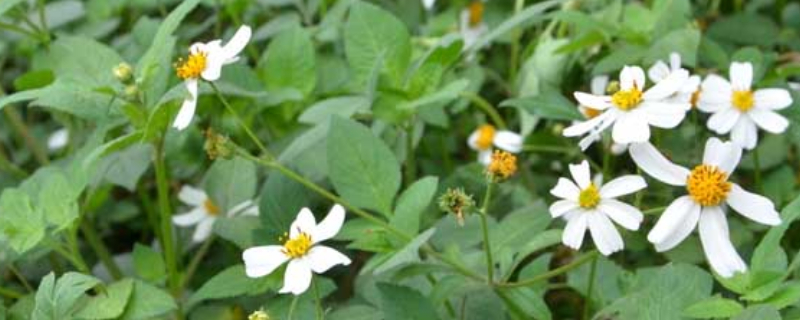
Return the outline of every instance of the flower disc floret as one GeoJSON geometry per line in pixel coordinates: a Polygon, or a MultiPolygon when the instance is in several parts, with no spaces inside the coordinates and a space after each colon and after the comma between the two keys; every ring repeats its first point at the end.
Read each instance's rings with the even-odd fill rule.
{"type": "Polygon", "coordinates": [[[307,254],[313,243],[311,237],[308,233],[300,232],[295,238],[289,239],[284,243],[283,253],[288,256],[292,258],[299,258],[304,256],[307,254]]]}
{"type": "Polygon", "coordinates": [[[687,179],[686,187],[690,196],[699,204],[703,206],[716,206],[723,202],[726,198],[731,189],[731,183],[727,181],[728,175],[717,167],[703,164],[698,166],[693,169],[687,179]]]}
{"type": "Polygon", "coordinates": [[[582,190],[579,195],[578,200],[579,206],[585,209],[593,209],[599,204],[600,200],[600,195],[599,191],[597,187],[593,182],[588,187],[582,190]]]}
{"type": "Polygon", "coordinates": [[[733,91],[732,95],[731,100],[732,105],[737,109],[742,112],[746,112],[753,108],[754,104],[754,98],[752,90],[739,90],[737,91],[733,91]]]}
{"type": "Polygon", "coordinates": [[[643,92],[635,86],[627,90],[622,90],[618,91],[612,95],[612,103],[618,108],[625,111],[628,111],[636,108],[642,100],[643,92]]]}
{"type": "Polygon", "coordinates": [[[185,60],[181,59],[175,64],[176,72],[177,76],[182,79],[198,79],[201,75],[205,69],[207,64],[207,53],[202,51],[198,51],[190,54],[185,60]]]}

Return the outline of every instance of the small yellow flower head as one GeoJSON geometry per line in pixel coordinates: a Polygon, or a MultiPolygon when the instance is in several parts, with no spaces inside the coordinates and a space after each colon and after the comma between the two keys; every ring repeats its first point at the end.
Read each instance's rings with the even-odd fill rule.
{"type": "Polygon", "coordinates": [[[206,138],[204,148],[210,160],[214,160],[218,158],[229,159],[233,156],[233,151],[230,145],[229,137],[218,134],[212,129],[208,129],[205,134],[206,138]]]}
{"type": "Polygon", "coordinates": [[[477,139],[475,143],[478,149],[485,150],[491,147],[493,143],[496,132],[496,130],[494,126],[486,124],[478,128],[478,135],[477,139]]]}
{"type": "Polygon", "coordinates": [[[494,181],[499,181],[507,179],[517,171],[517,157],[507,151],[495,150],[490,163],[486,171],[489,178],[494,181]]]}
{"type": "Polygon", "coordinates": [[[263,310],[259,310],[254,312],[248,316],[248,320],[269,320],[271,319],[269,315],[264,311],[263,310]]]}
{"type": "Polygon", "coordinates": [[[133,79],[133,71],[132,67],[128,64],[123,62],[113,68],[113,73],[116,78],[121,82],[125,84],[130,84],[133,79]]]}
{"type": "Polygon", "coordinates": [[[202,51],[191,52],[185,60],[181,58],[174,66],[178,77],[184,80],[189,79],[198,79],[206,68],[207,60],[207,53],[202,51]]]}
{"type": "Polygon", "coordinates": [[[726,198],[731,189],[731,183],[727,181],[728,175],[717,167],[703,164],[695,167],[687,179],[686,187],[689,194],[697,203],[703,206],[716,206],[723,202],[726,198]]]}
{"type": "Polygon", "coordinates": [[[469,26],[472,28],[476,27],[481,24],[483,20],[484,6],[483,1],[479,0],[473,0],[469,6],[469,26]]]}
{"type": "Polygon", "coordinates": [[[294,259],[303,257],[307,254],[311,247],[313,243],[311,236],[304,232],[302,232],[294,238],[288,238],[288,235],[284,235],[285,242],[284,243],[284,247],[282,250],[284,254],[294,259]]]}
{"type": "Polygon", "coordinates": [[[634,87],[628,90],[622,90],[618,91],[612,95],[612,103],[620,109],[626,111],[628,111],[636,108],[642,100],[643,96],[643,92],[638,88],[634,86],[634,87]]]}
{"type": "Polygon", "coordinates": [[[476,205],[471,195],[465,193],[462,187],[453,189],[451,188],[441,195],[438,202],[439,204],[439,208],[443,211],[455,215],[458,223],[462,226],[464,225],[464,214],[476,205]]]}
{"type": "Polygon", "coordinates": [[[740,91],[733,91],[731,99],[733,106],[737,109],[742,112],[746,112],[750,110],[754,105],[754,101],[753,92],[749,90],[744,90],[740,91]]]}
{"type": "Polygon", "coordinates": [[[587,209],[593,209],[599,204],[600,200],[600,196],[599,191],[597,187],[593,182],[588,187],[582,190],[579,194],[578,202],[580,207],[587,209]]]}

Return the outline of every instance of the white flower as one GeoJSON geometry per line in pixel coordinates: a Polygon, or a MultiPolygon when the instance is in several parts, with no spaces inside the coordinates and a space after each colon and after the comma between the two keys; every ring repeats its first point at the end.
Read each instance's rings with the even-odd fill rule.
{"type": "Polygon", "coordinates": [[[489,165],[493,151],[493,146],[512,153],[519,153],[522,149],[523,139],[521,135],[507,130],[497,130],[494,126],[486,124],[480,127],[469,136],[467,141],[470,148],[479,152],[478,160],[485,166],[489,165]]]}
{"type": "Polygon", "coordinates": [[[710,75],[703,81],[698,107],[701,111],[713,113],[707,124],[708,128],[719,134],[731,133],[730,139],[749,151],[756,146],[758,137],[757,128],[776,134],[784,132],[789,124],[788,120],[775,111],[789,107],[793,102],[788,90],[776,88],[752,90],[753,66],[748,62],[733,62],[729,69],[730,82],[717,75],[710,75]]]}
{"type": "Polygon", "coordinates": [[[486,32],[488,31],[488,26],[483,22],[484,5],[483,1],[477,0],[473,0],[467,9],[462,10],[460,17],[460,30],[464,43],[463,48],[466,50],[476,43],[479,38],[486,32]]]}
{"type": "MultiPolygon", "coordinates": [[[[184,203],[194,207],[189,212],[173,216],[173,223],[182,227],[196,226],[192,239],[195,242],[201,242],[208,238],[212,231],[214,223],[221,213],[221,209],[215,204],[212,201],[204,191],[190,186],[183,186],[180,191],[178,197],[184,203]]],[[[249,200],[230,208],[225,216],[232,217],[240,214],[247,215],[258,215],[258,206],[249,200]]]]}
{"type": "MultiPolygon", "coordinates": [[[[590,86],[591,94],[599,96],[605,95],[609,84],[609,77],[606,75],[599,75],[592,78],[590,86]]],[[[584,151],[593,143],[601,140],[601,132],[594,131],[579,141],[579,148],[584,151]]],[[[583,105],[579,105],[579,109],[586,119],[591,119],[601,114],[602,110],[594,109],[583,105]]],[[[627,151],[627,144],[613,143],[612,142],[611,151],[614,155],[619,155],[627,151]]],[[[573,121],[573,125],[578,122],[573,121]]]]}
{"type": "Polygon", "coordinates": [[[606,256],[623,249],[624,245],[622,238],[612,223],[612,220],[624,228],[637,231],[643,219],[643,214],[636,208],[614,198],[633,193],[646,187],[646,182],[642,177],[635,175],[623,176],[610,181],[604,185],[597,187],[603,177],[595,177],[595,183],[590,180],[590,169],[587,160],[580,164],[568,166],[575,183],[565,178],[560,178],[556,186],[550,190],[551,194],[562,199],[550,205],[550,213],[554,218],[563,216],[568,222],[562,236],[562,242],[566,245],[577,250],[581,247],[586,230],[588,228],[598,250],[606,256]]]}
{"type": "Polygon", "coordinates": [[[431,10],[433,7],[436,1],[437,0],[422,0],[423,6],[424,6],[426,10],[431,10]]]}
{"type": "Polygon", "coordinates": [[[697,227],[706,257],[714,271],[723,277],[730,277],[737,272],[745,272],[746,266],[730,241],[725,211],[728,206],[749,219],[767,225],[779,225],[781,220],[770,199],[746,191],[736,184],[728,181],[730,175],[738,164],[743,150],[732,142],[722,142],[716,138],[710,138],[706,144],[702,163],[691,170],[671,163],[649,143],[631,145],[630,153],[641,169],[662,182],[676,186],[685,186],[688,194],[673,201],[664,212],[648,235],[648,240],[655,244],[656,250],[660,252],[669,250],[681,242],[697,227]]]}
{"type": "Polygon", "coordinates": [[[57,151],[65,147],[69,140],[69,131],[65,127],[54,132],[49,136],[47,141],[48,149],[52,152],[57,151]]]}
{"type": "Polygon", "coordinates": [[[614,142],[624,144],[648,141],[650,136],[650,126],[665,128],[675,128],[684,118],[686,113],[690,108],[689,103],[680,103],[670,102],[665,100],[676,92],[688,78],[688,72],[684,71],[674,72],[665,79],[644,92],[645,83],[644,71],[639,67],[625,66],[620,74],[620,90],[611,96],[590,94],[576,91],[574,95],[580,104],[599,110],[603,110],[602,114],[588,120],[572,125],[563,131],[564,136],[571,137],[602,132],[613,125],[612,136],[614,142]]]}
{"type": "Polygon", "coordinates": [[[312,278],[312,273],[322,274],[335,265],[348,265],[352,262],[348,257],[332,248],[317,244],[335,236],[341,228],[345,219],[345,209],[337,203],[330,211],[323,221],[317,225],[313,213],[307,208],[303,208],[291,225],[288,238],[283,245],[270,245],[250,248],[244,251],[243,256],[247,275],[254,278],[268,275],[284,263],[289,261],[284,277],[284,286],[279,292],[300,295],[309,288],[312,278]]]}
{"type": "MultiPolygon", "coordinates": [[[[664,62],[660,60],[655,63],[648,71],[648,75],[653,82],[658,83],[669,77],[674,72],[689,72],[681,67],[681,58],[679,54],[675,52],[670,54],[670,62],[669,66],[664,62]]],[[[696,106],[701,80],[700,76],[696,75],[691,75],[675,93],[666,100],[678,103],[689,103],[693,106],[696,106]]]]}
{"type": "Polygon", "coordinates": [[[198,81],[201,78],[207,81],[215,81],[220,78],[222,66],[238,61],[238,55],[246,46],[250,39],[252,32],[250,27],[245,25],[239,28],[231,39],[222,47],[221,40],[217,39],[206,43],[195,43],[190,47],[188,59],[179,61],[176,65],[177,76],[183,80],[190,95],[190,97],[184,100],[179,112],[174,122],[173,126],[179,130],[183,130],[190,124],[195,112],[198,95],[198,81]]]}

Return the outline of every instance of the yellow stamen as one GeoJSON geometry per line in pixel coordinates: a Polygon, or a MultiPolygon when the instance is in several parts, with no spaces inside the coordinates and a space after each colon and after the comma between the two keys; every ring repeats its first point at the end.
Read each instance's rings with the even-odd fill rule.
{"type": "Polygon", "coordinates": [[[307,254],[312,244],[312,240],[310,235],[302,231],[298,236],[292,239],[288,239],[284,244],[284,248],[282,251],[284,254],[292,258],[299,258],[307,254]]]}
{"type": "Polygon", "coordinates": [[[734,107],[743,112],[749,111],[754,105],[754,101],[753,92],[749,90],[743,90],[741,91],[733,91],[732,96],[732,103],[734,107]]]}
{"type": "Polygon", "coordinates": [[[698,105],[699,98],[701,93],[701,89],[698,88],[695,92],[692,93],[690,100],[691,106],[695,109],[698,105]]]}
{"type": "Polygon", "coordinates": [[[199,78],[206,67],[207,59],[207,53],[200,51],[190,54],[186,60],[180,59],[178,61],[175,65],[177,76],[182,79],[195,79],[199,78]]]}
{"type": "Polygon", "coordinates": [[[496,130],[492,125],[482,125],[478,130],[478,136],[476,140],[476,144],[477,148],[481,150],[485,150],[491,147],[493,142],[496,130]]]}
{"type": "Polygon", "coordinates": [[[210,216],[215,216],[219,215],[220,211],[219,207],[216,206],[210,199],[206,199],[203,204],[206,210],[207,214],[212,215],[210,216]]]}
{"type": "Polygon", "coordinates": [[[600,110],[584,106],[581,109],[582,113],[585,117],[587,119],[591,119],[596,117],[602,113],[602,111],[600,110]]]}
{"type": "Polygon", "coordinates": [[[695,201],[703,206],[714,206],[718,205],[726,199],[731,189],[731,183],[727,181],[728,175],[717,167],[703,164],[695,167],[691,172],[687,180],[686,186],[689,194],[695,201]]]}
{"type": "Polygon", "coordinates": [[[633,109],[638,106],[642,99],[643,92],[635,86],[628,90],[622,90],[618,91],[612,95],[612,103],[618,108],[624,111],[628,111],[633,109]]]}
{"type": "Polygon", "coordinates": [[[580,191],[578,202],[579,202],[579,206],[585,209],[593,209],[599,204],[600,200],[600,196],[599,191],[595,184],[591,183],[588,187],[580,191]]]}
{"type": "Polygon", "coordinates": [[[483,1],[477,0],[472,2],[469,6],[469,26],[472,28],[476,27],[481,24],[483,18],[484,6],[483,1]]]}
{"type": "Polygon", "coordinates": [[[493,153],[491,161],[487,169],[487,173],[492,177],[496,179],[506,179],[513,175],[517,170],[517,158],[512,154],[505,151],[497,150],[493,153]]]}

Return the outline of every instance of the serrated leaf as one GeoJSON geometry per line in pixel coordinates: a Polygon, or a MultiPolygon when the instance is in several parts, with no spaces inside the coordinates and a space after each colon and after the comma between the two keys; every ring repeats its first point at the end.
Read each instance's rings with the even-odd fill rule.
{"type": "Polygon", "coordinates": [[[410,36],[405,24],[392,14],[374,5],[360,1],[352,5],[347,23],[344,28],[345,46],[345,53],[348,61],[354,72],[356,83],[360,86],[365,85],[377,61],[382,61],[380,69],[392,79],[394,84],[399,84],[406,71],[411,58],[410,36]]]}
{"type": "Polygon", "coordinates": [[[553,90],[545,90],[538,95],[528,97],[511,99],[503,101],[500,106],[504,107],[513,106],[525,111],[532,115],[539,116],[546,119],[563,120],[581,120],[583,117],[578,110],[577,106],[559,93],[553,90]]]}
{"type": "Polygon", "coordinates": [[[80,319],[114,319],[122,315],[128,302],[133,289],[133,280],[129,279],[125,279],[107,286],[102,292],[88,300],[84,306],[78,310],[74,317],[80,319]]]}
{"type": "Polygon", "coordinates": [[[203,181],[204,189],[215,204],[219,207],[222,212],[226,212],[245,201],[252,200],[256,192],[257,177],[255,164],[239,157],[231,159],[218,159],[209,169],[205,176],[203,181]]]}
{"type": "Polygon", "coordinates": [[[210,279],[199,288],[190,298],[188,304],[190,306],[195,305],[200,302],[206,300],[227,298],[262,292],[268,288],[264,285],[270,285],[266,278],[250,278],[245,273],[245,267],[242,265],[236,265],[227,268],[210,279]]]}
{"type": "Polygon", "coordinates": [[[133,291],[128,304],[123,315],[118,319],[123,320],[139,320],[154,319],[178,308],[172,296],[163,290],[149,284],[137,280],[134,283],[133,291]]]}
{"type": "Polygon", "coordinates": [[[377,286],[381,296],[381,303],[383,314],[383,319],[388,320],[432,320],[439,319],[437,312],[429,300],[428,300],[417,291],[410,288],[387,283],[379,283],[377,286]]]}
{"type": "Polygon", "coordinates": [[[410,262],[419,261],[419,253],[418,255],[419,248],[427,242],[437,229],[431,228],[420,234],[395,253],[387,260],[376,268],[374,272],[376,274],[380,274],[399,266],[410,262]]]}
{"type": "Polygon", "coordinates": [[[84,294],[85,291],[96,286],[101,283],[98,279],[83,274],[72,272],[68,272],[63,275],[56,281],[55,275],[52,273],[45,277],[37,289],[35,307],[32,316],[32,320],[62,320],[74,318],[75,305],[84,294]]]}
{"type": "Polygon", "coordinates": [[[45,237],[45,222],[42,212],[38,210],[34,210],[30,197],[24,192],[18,189],[5,189],[0,196],[0,227],[4,236],[13,250],[20,254],[24,253],[38,244],[45,237]]]}
{"type": "Polygon", "coordinates": [[[308,96],[313,90],[316,83],[316,66],[314,46],[307,31],[299,26],[295,26],[280,33],[270,44],[261,59],[261,75],[269,90],[274,90],[284,88],[294,88],[300,91],[304,96],[308,96]]]}
{"type": "Polygon", "coordinates": [[[728,318],[737,315],[744,309],[741,304],[740,304],[734,300],[723,298],[718,295],[711,298],[700,301],[691,305],[682,311],[685,317],[704,319],[709,318],[728,318]]]}

